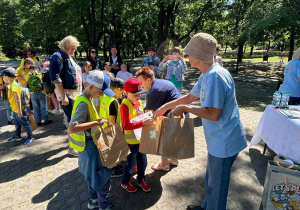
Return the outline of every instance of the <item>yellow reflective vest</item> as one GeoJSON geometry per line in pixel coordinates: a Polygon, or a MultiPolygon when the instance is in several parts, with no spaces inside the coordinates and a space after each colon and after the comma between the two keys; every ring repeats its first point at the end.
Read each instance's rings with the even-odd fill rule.
{"type": "MultiPolygon", "coordinates": [[[[69,144],[71,148],[80,152],[84,151],[86,145],[85,138],[85,132],[83,131],[81,132],[69,134],[69,144]]],[[[90,121],[94,121],[98,119],[99,119],[99,117],[94,106],[90,100],[83,96],[78,96],[75,101],[72,112],[72,117],[74,113],[75,113],[77,105],[81,102],[83,102],[87,104],[90,117],[90,121]]],[[[91,133],[94,140],[95,134],[99,129],[99,127],[97,126],[91,128],[91,133]]]]}
{"type": "MultiPolygon", "coordinates": [[[[133,130],[124,130],[124,133],[126,141],[129,144],[138,144],[140,143],[140,139],[137,139],[135,135],[133,130]]],[[[136,112],[131,103],[128,99],[123,99],[122,104],[128,105],[127,106],[129,110],[129,118],[130,120],[136,118],[134,117],[138,117],[137,116],[136,112]]],[[[143,108],[142,103],[143,102],[139,101],[141,109],[142,113],[143,112],[143,108]]]]}
{"type": "MultiPolygon", "coordinates": [[[[99,114],[102,119],[109,120],[109,110],[110,104],[114,101],[116,101],[118,104],[118,115],[116,121],[116,123],[120,125],[121,126],[120,110],[120,106],[118,102],[114,97],[110,97],[105,95],[101,100],[100,106],[100,110],[99,114]]],[[[107,123],[106,123],[102,126],[103,128],[107,126],[107,123]]]]}

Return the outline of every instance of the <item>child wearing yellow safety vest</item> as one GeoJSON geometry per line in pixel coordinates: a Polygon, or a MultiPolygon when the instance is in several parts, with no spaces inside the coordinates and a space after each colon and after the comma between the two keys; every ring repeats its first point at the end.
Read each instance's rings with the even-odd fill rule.
{"type": "Polygon", "coordinates": [[[145,170],[147,166],[147,159],[146,154],[139,153],[139,147],[140,139],[137,139],[134,133],[134,130],[142,127],[145,125],[149,125],[152,123],[150,119],[133,123],[129,120],[133,119],[143,113],[143,107],[141,101],[139,101],[140,97],[140,94],[147,91],[142,89],[142,85],[140,81],[134,78],[131,78],[126,81],[124,85],[124,89],[127,94],[127,99],[123,99],[120,109],[121,117],[125,138],[127,142],[131,152],[127,158],[127,162],[124,167],[124,170],[121,183],[121,187],[130,192],[136,192],[137,188],[130,183],[130,178],[132,174],[136,161],[137,163],[137,172],[138,186],[142,188],[144,192],[149,192],[152,188],[145,181],[145,170]]]}
{"type": "Polygon", "coordinates": [[[110,185],[110,179],[112,170],[107,168],[102,165],[98,150],[94,141],[95,133],[99,130],[99,126],[101,126],[107,121],[99,118],[94,106],[91,102],[92,98],[97,98],[104,94],[111,97],[115,95],[113,91],[109,87],[109,83],[110,81],[107,75],[101,71],[93,71],[88,75],[86,88],[82,94],[76,98],[72,111],[72,115],[68,130],[70,147],[78,151],[78,158],[79,170],[85,177],[85,181],[87,181],[90,198],[88,205],[88,209],[98,208],[98,206],[102,209],[106,209],[112,206],[112,201],[108,197],[110,185]]]}
{"type": "MultiPolygon", "coordinates": [[[[100,103],[99,114],[101,118],[108,120],[113,124],[117,124],[121,125],[120,114],[120,107],[121,97],[124,91],[124,81],[121,79],[112,79],[110,83],[110,87],[115,94],[116,95],[112,97],[106,96],[102,97],[100,103]]],[[[112,168],[112,178],[119,177],[123,175],[123,165],[125,165],[121,162],[112,168]]]]}

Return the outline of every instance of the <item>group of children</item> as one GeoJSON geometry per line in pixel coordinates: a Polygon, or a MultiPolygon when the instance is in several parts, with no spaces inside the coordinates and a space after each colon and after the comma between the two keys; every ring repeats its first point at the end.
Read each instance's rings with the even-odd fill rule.
{"type": "MultiPolygon", "coordinates": [[[[117,78],[118,78],[124,81],[124,82],[129,79],[133,77],[133,76],[130,71],[129,67],[127,63],[122,63],[121,66],[121,70],[116,73],[118,74],[114,75],[111,71],[111,63],[107,62],[105,62],[103,66],[104,66],[104,68],[103,70],[106,74],[111,80],[117,78]]],[[[89,61],[85,61],[83,65],[83,82],[84,84],[89,73],[92,69],[92,65],[89,61]]]]}
{"type": "MultiPolygon", "coordinates": [[[[130,192],[136,192],[138,188],[130,182],[130,178],[136,166],[137,172],[138,185],[144,191],[148,193],[151,189],[150,185],[145,181],[145,170],[147,166],[147,159],[146,155],[139,152],[139,147],[140,139],[135,138],[134,130],[152,123],[150,119],[143,121],[133,123],[129,121],[144,112],[140,98],[140,94],[144,92],[141,82],[133,77],[127,70],[127,64],[122,64],[116,79],[110,71],[110,64],[105,62],[104,71],[91,71],[91,65],[86,61],[84,65],[83,84],[85,88],[82,94],[77,98],[73,107],[72,116],[69,126],[68,131],[70,142],[70,147],[78,151],[79,165],[80,172],[84,175],[89,187],[90,200],[87,206],[91,209],[97,208],[106,209],[112,205],[112,201],[108,198],[112,170],[102,166],[99,154],[96,146],[94,142],[95,132],[102,126],[108,123],[114,124],[118,124],[123,127],[124,135],[127,143],[131,152],[128,157],[122,173],[121,187],[130,192]],[[100,102],[96,109],[91,99],[98,99],[100,102]]],[[[23,98],[25,94],[25,89],[28,88],[30,92],[33,109],[37,125],[41,126],[44,119],[44,126],[53,122],[48,117],[47,102],[47,95],[42,84],[42,74],[39,73],[39,67],[34,65],[34,61],[30,58],[24,59],[24,66],[18,68],[17,72],[12,68],[5,69],[2,73],[3,83],[8,85],[8,90],[7,94],[9,103],[13,113],[13,119],[16,129],[14,135],[8,141],[21,141],[21,125],[25,129],[27,136],[24,144],[30,144],[34,139],[31,126],[28,120],[26,103],[23,103],[23,98]]]]}
{"type": "Polygon", "coordinates": [[[7,110],[11,109],[13,114],[12,115],[12,119],[8,121],[15,123],[15,132],[13,136],[7,140],[10,141],[18,141],[22,140],[21,135],[21,126],[24,128],[27,134],[27,137],[24,144],[30,144],[34,140],[31,126],[28,120],[27,114],[31,112],[30,105],[32,106],[36,122],[38,126],[47,125],[51,124],[53,121],[49,118],[47,106],[47,94],[43,86],[43,81],[42,75],[40,72],[40,68],[36,65],[34,60],[30,58],[26,58],[23,62],[23,66],[20,66],[16,71],[12,68],[8,68],[3,71],[1,75],[3,79],[3,85],[8,87],[6,93],[8,102],[10,107],[6,107],[7,110]]]}
{"type": "Polygon", "coordinates": [[[148,193],[151,189],[150,185],[145,181],[145,170],[147,166],[147,159],[146,154],[139,153],[139,147],[140,139],[135,138],[134,130],[152,123],[151,119],[133,123],[129,121],[144,112],[140,99],[140,94],[146,92],[142,88],[141,82],[135,78],[131,78],[125,81],[117,78],[110,81],[109,77],[102,71],[91,71],[86,78],[86,86],[81,96],[76,99],[73,109],[72,116],[68,130],[70,143],[70,147],[78,151],[79,171],[84,175],[88,185],[90,198],[88,205],[89,209],[99,208],[106,209],[110,207],[112,203],[108,196],[110,184],[110,178],[112,174],[112,170],[107,168],[102,165],[96,145],[94,141],[95,133],[99,128],[99,126],[104,126],[108,123],[122,125],[125,138],[131,152],[128,157],[123,170],[123,174],[121,182],[121,187],[131,193],[137,191],[137,187],[133,185],[130,180],[137,162],[137,177],[138,185],[144,191],[148,193]],[[91,100],[100,98],[100,105],[96,109],[91,100]]]}

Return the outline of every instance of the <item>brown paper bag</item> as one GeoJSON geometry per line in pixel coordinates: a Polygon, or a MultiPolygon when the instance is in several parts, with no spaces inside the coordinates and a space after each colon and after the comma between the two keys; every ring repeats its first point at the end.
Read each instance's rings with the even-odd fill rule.
{"type": "Polygon", "coordinates": [[[157,118],[154,125],[148,125],[143,127],[142,130],[141,139],[140,141],[139,152],[146,154],[152,154],[161,155],[161,151],[160,138],[161,128],[163,120],[163,117],[161,116],[159,117],[157,117],[157,118]]]}
{"type": "Polygon", "coordinates": [[[162,153],[164,157],[172,158],[185,159],[192,158],[195,156],[194,135],[194,128],[193,119],[189,118],[174,117],[172,112],[170,118],[164,118],[161,131],[161,136],[160,141],[162,145],[162,153]]]}
{"type": "Polygon", "coordinates": [[[51,111],[55,109],[55,108],[54,104],[50,95],[48,93],[47,98],[47,107],[48,111],[51,111]]]}
{"type": "Polygon", "coordinates": [[[129,155],[130,151],[125,139],[122,128],[118,125],[117,124],[115,125],[111,125],[104,128],[101,127],[101,132],[97,133],[95,138],[100,156],[103,166],[105,166],[108,168],[112,168],[127,157],[129,155]]]}
{"type": "MultiPolygon", "coordinates": [[[[33,131],[37,129],[38,128],[37,124],[35,120],[34,114],[28,113],[27,114],[27,118],[31,126],[32,130],[33,131]]],[[[23,126],[22,129],[23,130],[24,130],[23,126]]]]}

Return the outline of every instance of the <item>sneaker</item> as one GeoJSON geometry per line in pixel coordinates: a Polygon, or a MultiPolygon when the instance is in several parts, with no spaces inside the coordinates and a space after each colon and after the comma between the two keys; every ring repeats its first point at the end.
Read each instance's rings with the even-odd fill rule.
{"type": "Polygon", "coordinates": [[[145,182],[144,179],[142,181],[138,183],[138,186],[141,187],[144,192],[148,192],[152,190],[151,189],[150,185],[145,182]]]}
{"type": "Polygon", "coordinates": [[[88,209],[92,209],[99,208],[98,201],[97,199],[93,200],[94,199],[89,199],[88,206],[87,205],[88,209]]]}
{"type": "Polygon", "coordinates": [[[170,165],[163,166],[160,162],[160,164],[156,164],[150,168],[154,169],[152,170],[161,171],[169,171],[170,169],[170,165]]]}
{"type": "Polygon", "coordinates": [[[169,159],[168,162],[170,166],[178,166],[178,160],[175,160],[169,159]]]}
{"type": "Polygon", "coordinates": [[[137,173],[137,163],[135,163],[135,167],[134,168],[133,173],[137,173]]]}
{"type": "Polygon", "coordinates": [[[8,139],[9,142],[14,141],[20,141],[23,139],[20,137],[14,136],[8,139]]]}
{"type": "Polygon", "coordinates": [[[9,120],[11,121],[8,121],[7,125],[14,125],[14,124],[13,120],[9,120]]]}
{"type": "Polygon", "coordinates": [[[49,119],[51,120],[49,120],[46,122],[44,122],[44,125],[48,125],[54,122],[52,121],[54,120],[49,119]]]}
{"type": "Polygon", "coordinates": [[[123,168],[114,167],[113,169],[112,167],[112,176],[110,177],[114,178],[119,177],[123,175],[123,168]]]}
{"type": "Polygon", "coordinates": [[[27,145],[27,144],[31,144],[33,142],[34,138],[32,137],[27,137],[24,144],[27,145]]]}
{"type": "Polygon", "coordinates": [[[126,190],[130,193],[136,192],[137,190],[137,188],[129,182],[124,184],[122,183],[121,182],[121,187],[126,190]]]}

